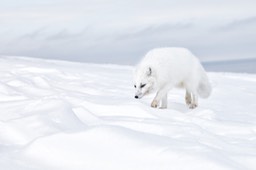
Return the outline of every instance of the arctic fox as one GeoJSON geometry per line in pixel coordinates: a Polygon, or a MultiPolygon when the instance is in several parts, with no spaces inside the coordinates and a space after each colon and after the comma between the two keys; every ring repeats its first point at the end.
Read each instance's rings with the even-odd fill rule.
{"type": "Polygon", "coordinates": [[[134,86],[136,90],[135,98],[138,99],[142,98],[145,95],[157,91],[156,95],[151,103],[151,107],[157,108],[160,104],[160,108],[167,108],[167,95],[168,91],[175,87],[182,87],[186,89],[185,101],[189,108],[193,109],[198,106],[198,96],[206,98],[210,95],[211,91],[211,87],[206,73],[199,61],[188,49],[184,48],[168,47],[170,48],[159,48],[149,51],[146,55],[138,65],[135,71],[134,79],[135,83],[134,86]]]}

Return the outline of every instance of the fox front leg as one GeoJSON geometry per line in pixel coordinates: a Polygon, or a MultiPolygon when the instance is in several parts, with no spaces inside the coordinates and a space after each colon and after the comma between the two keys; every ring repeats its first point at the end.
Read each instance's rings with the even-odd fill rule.
{"type": "Polygon", "coordinates": [[[151,104],[151,107],[156,108],[157,108],[160,102],[160,100],[162,100],[162,104],[161,108],[167,108],[167,91],[169,91],[165,88],[162,88],[164,89],[159,90],[156,95],[154,99],[151,104]]]}
{"type": "Polygon", "coordinates": [[[158,101],[154,99],[151,104],[151,107],[156,108],[157,108],[158,104],[158,101]]]}
{"type": "Polygon", "coordinates": [[[160,109],[166,109],[167,107],[167,92],[163,97],[161,101],[161,104],[160,109]]]}

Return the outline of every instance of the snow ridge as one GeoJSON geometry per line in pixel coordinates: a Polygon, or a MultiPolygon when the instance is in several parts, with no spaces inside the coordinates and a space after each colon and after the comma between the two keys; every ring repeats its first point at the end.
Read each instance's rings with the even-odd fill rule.
{"type": "Polygon", "coordinates": [[[133,67],[127,66],[87,64],[18,57],[0,57],[0,163],[1,169],[38,170],[56,169],[71,170],[89,169],[98,170],[106,169],[127,170],[154,170],[158,169],[165,170],[174,169],[185,170],[190,169],[235,170],[256,169],[256,119],[255,110],[256,106],[255,99],[256,75],[250,74],[216,73],[208,73],[213,87],[212,96],[208,99],[199,101],[199,108],[192,110],[187,109],[184,100],[184,91],[175,89],[170,92],[169,107],[166,111],[148,107],[153,96],[149,96],[142,100],[133,100],[134,92],[132,78],[133,67]]]}

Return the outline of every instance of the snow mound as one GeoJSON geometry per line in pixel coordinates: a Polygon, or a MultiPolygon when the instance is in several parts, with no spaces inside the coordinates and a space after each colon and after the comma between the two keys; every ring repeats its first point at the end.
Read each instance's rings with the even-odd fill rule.
{"type": "Polygon", "coordinates": [[[133,67],[128,66],[106,65],[86,64],[47,60],[16,57],[0,57],[0,163],[1,169],[38,170],[50,170],[54,169],[71,170],[89,169],[96,170],[109,169],[126,170],[164,170],[175,169],[184,170],[191,169],[234,170],[256,169],[256,104],[255,100],[256,94],[256,74],[208,73],[213,87],[213,92],[211,98],[204,100],[199,100],[199,108],[190,111],[185,105],[184,98],[184,91],[175,89],[170,92],[168,103],[168,109],[164,110],[150,108],[151,95],[140,100],[135,100],[132,78],[133,67]]]}

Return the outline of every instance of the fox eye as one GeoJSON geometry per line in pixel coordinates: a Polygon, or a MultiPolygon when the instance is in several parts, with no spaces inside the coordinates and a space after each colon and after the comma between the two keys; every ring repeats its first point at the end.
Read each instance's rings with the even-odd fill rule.
{"type": "Polygon", "coordinates": [[[146,86],[146,84],[142,84],[141,86],[140,84],[140,88],[142,88],[146,86]]]}
{"type": "Polygon", "coordinates": [[[134,88],[136,88],[136,85],[134,85],[134,88]]]}

